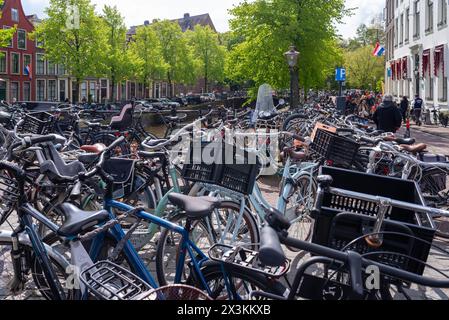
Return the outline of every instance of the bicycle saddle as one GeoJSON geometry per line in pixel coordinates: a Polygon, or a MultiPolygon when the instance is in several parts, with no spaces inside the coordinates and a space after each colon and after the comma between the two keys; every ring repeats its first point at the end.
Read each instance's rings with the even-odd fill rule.
{"type": "Polygon", "coordinates": [[[416,139],[412,138],[399,138],[394,141],[401,145],[414,145],[416,143],[416,139]]]}
{"type": "Polygon", "coordinates": [[[64,222],[58,230],[57,233],[62,236],[65,237],[75,236],[79,234],[87,231],[93,227],[109,219],[109,215],[106,210],[96,211],[97,212],[84,211],[69,203],[65,203],[58,206],[65,218],[64,222]]]}
{"type": "Polygon", "coordinates": [[[280,243],[278,235],[274,229],[269,226],[265,226],[261,231],[261,246],[259,252],[259,259],[263,265],[271,267],[279,267],[284,266],[287,259],[283,250],[280,243]]]}
{"type": "Polygon", "coordinates": [[[423,143],[419,143],[421,144],[411,145],[400,145],[402,149],[413,154],[421,153],[427,149],[427,145],[423,143]]]}
{"type": "Polygon", "coordinates": [[[188,218],[195,219],[201,219],[206,217],[210,215],[214,209],[218,208],[221,204],[221,201],[215,198],[209,197],[192,197],[175,193],[171,193],[168,197],[171,203],[177,206],[185,211],[188,218]]]}
{"type": "Polygon", "coordinates": [[[104,144],[100,143],[92,145],[84,145],[80,147],[80,149],[86,152],[91,153],[99,154],[105,150],[106,148],[106,146],[104,144]]]}
{"type": "Polygon", "coordinates": [[[305,153],[302,151],[298,151],[294,148],[291,148],[285,147],[281,155],[281,157],[283,160],[288,156],[294,161],[302,161],[306,159],[307,157],[306,153],[305,153]]]}

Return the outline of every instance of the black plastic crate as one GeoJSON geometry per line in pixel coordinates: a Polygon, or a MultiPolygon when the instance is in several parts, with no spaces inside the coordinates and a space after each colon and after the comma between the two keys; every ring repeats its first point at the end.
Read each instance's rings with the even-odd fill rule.
{"type": "Polygon", "coordinates": [[[183,168],[182,173],[183,178],[187,181],[215,184],[217,179],[216,175],[217,171],[217,164],[219,165],[223,163],[222,156],[223,158],[222,148],[223,148],[221,144],[217,142],[201,142],[201,154],[194,153],[195,144],[191,143],[183,168]],[[207,154],[209,159],[204,159],[203,155],[207,154]],[[206,160],[213,160],[211,161],[204,161],[206,160]]]}
{"type": "Polygon", "coordinates": [[[255,185],[260,168],[260,164],[258,160],[257,154],[228,144],[226,144],[223,150],[224,160],[224,164],[217,166],[216,173],[217,177],[216,184],[227,189],[246,195],[251,194],[255,185]]]}
{"type": "Polygon", "coordinates": [[[52,114],[45,112],[35,112],[26,114],[24,118],[24,122],[20,128],[20,132],[27,133],[43,135],[51,133],[54,125],[54,118],[52,114]]]}
{"type": "Polygon", "coordinates": [[[350,168],[359,149],[360,145],[356,142],[348,138],[321,129],[317,129],[314,139],[310,147],[311,151],[315,152],[326,160],[331,161],[333,166],[345,168],[350,168]]]}
{"type": "MultiPolygon", "coordinates": [[[[378,213],[377,203],[325,193],[321,203],[317,205],[322,209],[315,213],[314,217],[316,221],[312,241],[318,244],[341,249],[352,240],[367,234],[371,233],[378,213]],[[337,217],[342,213],[350,213],[360,215],[359,219],[349,216],[337,217]]],[[[321,174],[332,176],[333,180],[332,187],[370,195],[383,197],[415,204],[424,205],[424,201],[415,182],[335,168],[327,167],[321,167],[321,174]]],[[[432,227],[432,219],[429,215],[417,213],[413,211],[392,207],[386,214],[386,228],[409,230],[416,237],[429,243],[433,242],[435,231],[432,227]]],[[[410,256],[421,261],[427,261],[431,246],[421,241],[412,242],[404,247],[404,241],[393,237],[385,243],[385,250],[404,254],[408,251],[410,256]]],[[[406,270],[418,274],[422,274],[425,266],[417,261],[393,261],[389,264],[396,263],[406,270]]],[[[370,248],[366,245],[365,247],[351,248],[361,253],[369,252],[370,248]]],[[[398,259],[399,255],[391,255],[391,259],[385,255],[384,260],[398,259]]]]}

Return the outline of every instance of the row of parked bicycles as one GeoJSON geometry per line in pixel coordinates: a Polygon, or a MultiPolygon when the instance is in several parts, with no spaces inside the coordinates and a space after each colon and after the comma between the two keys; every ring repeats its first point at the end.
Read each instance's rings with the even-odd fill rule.
{"type": "Polygon", "coordinates": [[[304,105],[298,110],[290,110],[283,101],[274,106],[270,88],[264,85],[260,90],[255,110],[229,110],[222,107],[201,112],[186,125],[187,113],[177,110],[167,113],[156,112],[167,127],[164,137],[157,137],[147,132],[142,124],[142,115],[151,111],[141,105],[127,104],[107,125],[75,106],[63,106],[50,112],[31,113],[21,108],[4,105],[0,117],[0,299],[26,299],[38,296],[51,300],[173,300],[272,300],[313,299],[319,300],[372,299],[410,299],[441,298],[449,286],[446,261],[449,253],[442,237],[447,237],[448,199],[447,176],[449,168],[446,157],[425,153],[426,145],[372,129],[364,119],[340,115],[333,107],[324,104],[304,105]],[[263,185],[266,175],[277,176],[280,189],[276,205],[266,199],[263,185]]]}

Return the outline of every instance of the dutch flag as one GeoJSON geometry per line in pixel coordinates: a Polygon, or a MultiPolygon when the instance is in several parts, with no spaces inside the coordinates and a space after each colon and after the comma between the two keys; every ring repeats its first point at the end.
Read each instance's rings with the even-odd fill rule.
{"type": "Polygon", "coordinates": [[[24,69],[24,74],[29,76],[30,79],[32,79],[32,74],[31,67],[30,65],[26,65],[24,69]]]}
{"type": "Polygon", "coordinates": [[[379,57],[383,56],[385,52],[385,48],[383,46],[382,47],[378,41],[376,44],[376,46],[373,52],[373,56],[378,57],[379,57]]]}

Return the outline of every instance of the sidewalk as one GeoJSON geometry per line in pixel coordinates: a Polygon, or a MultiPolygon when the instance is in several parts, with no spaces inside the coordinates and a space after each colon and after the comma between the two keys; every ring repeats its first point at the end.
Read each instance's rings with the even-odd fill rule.
{"type": "Polygon", "coordinates": [[[447,139],[449,139],[449,127],[445,128],[441,126],[429,125],[424,125],[420,127],[421,126],[412,125],[412,129],[418,131],[436,136],[447,139]]]}

